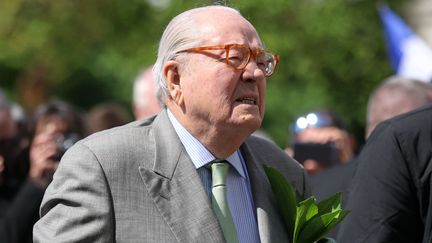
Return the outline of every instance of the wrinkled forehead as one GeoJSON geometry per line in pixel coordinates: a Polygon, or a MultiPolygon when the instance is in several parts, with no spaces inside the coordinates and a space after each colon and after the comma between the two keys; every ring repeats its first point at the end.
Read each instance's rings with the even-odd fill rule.
{"type": "Polygon", "coordinates": [[[196,25],[198,38],[201,45],[218,44],[229,44],[233,43],[242,44],[246,44],[252,47],[259,48],[263,48],[263,45],[256,30],[253,25],[236,11],[229,9],[219,9],[209,9],[197,12],[192,16],[196,25]]]}

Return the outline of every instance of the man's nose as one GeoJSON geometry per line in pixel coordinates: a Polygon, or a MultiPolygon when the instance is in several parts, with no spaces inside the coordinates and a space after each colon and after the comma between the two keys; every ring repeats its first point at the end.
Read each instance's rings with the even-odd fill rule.
{"type": "Polygon", "coordinates": [[[254,82],[263,80],[265,77],[264,71],[261,69],[253,58],[251,58],[247,64],[242,74],[242,76],[243,80],[251,82],[252,81],[254,82]]]}

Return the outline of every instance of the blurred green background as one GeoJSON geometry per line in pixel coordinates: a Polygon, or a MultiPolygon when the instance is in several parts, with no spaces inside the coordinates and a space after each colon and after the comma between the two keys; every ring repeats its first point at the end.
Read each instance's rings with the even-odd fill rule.
{"type": "MultiPolygon", "coordinates": [[[[141,69],[153,63],[156,58],[158,42],[164,28],[172,17],[187,9],[214,3],[214,1],[168,0],[108,0],[1,0],[0,5],[0,87],[6,90],[9,97],[23,106],[29,112],[36,106],[51,97],[58,97],[87,110],[100,102],[112,100],[118,101],[130,107],[131,101],[132,81],[141,69]]],[[[238,8],[256,27],[268,49],[281,55],[281,62],[273,76],[268,80],[267,107],[263,128],[282,147],[288,146],[290,135],[290,126],[299,115],[322,108],[328,108],[341,115],[351,132],[355,134],[360,144],[363,140],[366,104],[370,91],[382,80],[392,74],[385,47],[381,25],[377,10],[377,2],[369,0],[234,0],[217,2],[238,8]]],[[[403,0],[387,0],[388,5],[398,13],[403,6],[403,0]]]]}

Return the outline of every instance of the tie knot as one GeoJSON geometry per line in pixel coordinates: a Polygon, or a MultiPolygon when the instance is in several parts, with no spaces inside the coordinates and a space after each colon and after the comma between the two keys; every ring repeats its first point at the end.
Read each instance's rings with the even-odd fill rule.
{"type": "Polygon", "coordinates": [[[229,164],[225,161],[220,161],[222,162],[215,162],[211,164],[212,176],[212,187],[219,186],[225,186],[226,184],[226,176],[229,168],[229,164]]]}

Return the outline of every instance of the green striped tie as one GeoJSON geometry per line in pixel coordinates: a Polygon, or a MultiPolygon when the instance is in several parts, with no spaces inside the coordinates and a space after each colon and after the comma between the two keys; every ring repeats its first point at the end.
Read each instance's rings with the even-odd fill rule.
{"type": "Polygon", "coordinates": [[[212,173],[212,206],[215,213],[221,226],[225,239],[227,243],[238,243],[237,233],[236,230],[229,207],[228,202],[226,186],[226,178],[229,167],[229,164],[225,161],[218,162],[212,163],[211,167],[212,173]]]}

